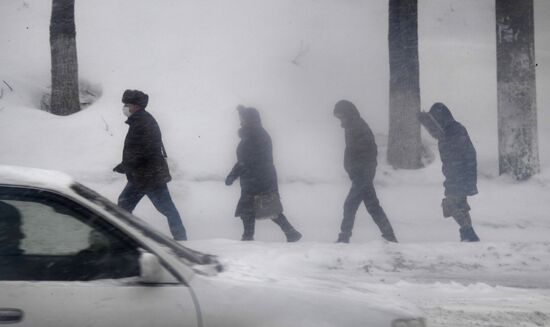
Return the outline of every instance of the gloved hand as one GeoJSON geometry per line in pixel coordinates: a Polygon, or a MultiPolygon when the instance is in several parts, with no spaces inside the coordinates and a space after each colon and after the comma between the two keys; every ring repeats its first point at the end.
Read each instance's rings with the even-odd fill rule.
{"type": "Polygon", "coordinates": [[[125,174],[125,170],[122,163],[118,164],[115,168],[114,166],[113,171],[118,173],[125,174]]]}
{"type": "Polygon", "coordinates": [[[225,180],[225,184],[228,186],[232,185],[235,180],[237,179],[230,175],[228,176],[227,176],[225,180]]]}

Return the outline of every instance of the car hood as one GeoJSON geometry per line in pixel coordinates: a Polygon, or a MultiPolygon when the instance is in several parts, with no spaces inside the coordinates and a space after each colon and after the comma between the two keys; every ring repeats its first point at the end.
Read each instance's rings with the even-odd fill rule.
{"type": "Polygon", "coordinates": [[[416,318],[422,315],[416,308],[406,303],[374,293],[368,297],[364,294],[359,295],[353,291],[309,289],[298,286],[278,285],[277,281],[259,282],[240,281],[224,279],[222,274],[215,277],[198,276],[192,281],[191,286],[198,298],[205,326],[227,326],[244,327],[248,326],[279,327],[283,326],[318,327],[330,326],[339,327],[365,326],[379,327],[390,327],[393,320],[401,318],[416,318]]]}

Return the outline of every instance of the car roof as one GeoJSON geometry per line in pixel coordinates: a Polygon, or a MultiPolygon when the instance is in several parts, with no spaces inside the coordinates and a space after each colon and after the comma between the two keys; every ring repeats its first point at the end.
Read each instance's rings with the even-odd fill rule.
{"type": "Polygon", "coordinates": [[[77,182],[67,174],[55,171],[35,168],[15,166],[0,165],[0,184],[23,186],[42,188],[64,192],[70,191],[70,186],[77,182]]]}

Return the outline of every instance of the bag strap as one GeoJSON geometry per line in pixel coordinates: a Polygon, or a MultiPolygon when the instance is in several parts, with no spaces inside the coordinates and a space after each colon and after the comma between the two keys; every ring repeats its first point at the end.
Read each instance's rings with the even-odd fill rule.
{"type": "Polygon", "coordinates": [[[164,158],[165,158],[169,157],[167,155],[167,153],[164,146],[162,139],[161,140],[161,153],[164,158]]]}

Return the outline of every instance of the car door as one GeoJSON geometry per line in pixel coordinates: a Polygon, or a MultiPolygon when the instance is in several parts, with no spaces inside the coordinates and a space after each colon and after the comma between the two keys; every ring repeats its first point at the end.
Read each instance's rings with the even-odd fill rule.
{"type": "Polygon", "coordinates": [[[160,326],[197,326],[197,316],[188,286],[178,283],[155,285],[141,283],[139,258],[142,251],[137,243],[122,231],[113,227],[100,216],[79,204],[61,195],[48,191],[22,187],[0,186],[0,324],[12,324],[16,326],[160,326]]]}

